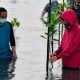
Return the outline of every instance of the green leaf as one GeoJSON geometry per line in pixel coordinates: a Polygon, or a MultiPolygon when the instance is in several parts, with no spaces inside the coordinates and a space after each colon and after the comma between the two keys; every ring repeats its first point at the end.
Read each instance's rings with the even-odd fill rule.
{"type": "Polygon", "coordinates": [[[57,39],[53,39],[53,41],[60,41],[57,39]]]}
{"type": "Polygon", "coordinates": [[[49,33],[49,37],[50,36],[54,35],[57,31],[58,30],[53,30],[53,31],[49,33]]]}
{"type": "Polygon", "coordinates": [[[16,22],[16,26],[19,27],[20,26],[20,22],[16,22]]]}
{"type": "Polygon", "coordinates": [[[48,33],[45,33],[45,35],[48,35],[48,33]]]}
{"type": "Polygon", "coordinates": [[[11,21],[12,26],[15,27],[15,26],[18,27],[20,26],[20,23],[17,18],[13,18],[11,21]]]}
{"type": "Polygon", "coordinates": [[[14,26],[14,21],[11,21],[11,25],[14,26]]]}
{"type": "Polygon", "coordinates": [[[41,35],[40,34],[41,37],[47,39],[45,36],[41,35]]]}
{"type": "Polygon", "coordinates": [[[67,9],[72,7],[71,6],[69,3],[64,3],[64,7],[67,9]]]}
{"type": "Polygon", "coordinates": [[[16,22],[17,22],[17,18],[13,18],[13,21],[16,22]]]}
{"type": "Polygon", "coordinates": [[[49,22],[45,20],[43,20],[44,25],[45,24],[48,24],[49,22]]]}

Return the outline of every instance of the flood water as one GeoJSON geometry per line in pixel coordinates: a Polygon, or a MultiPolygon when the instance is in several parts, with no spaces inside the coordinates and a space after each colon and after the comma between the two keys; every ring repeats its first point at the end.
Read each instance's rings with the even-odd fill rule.
{"type": "MultiPolygon", "coordinates": [[[[40,15],[41,11],[46,3],[49,1],[47,0],[0,0],[0,5],[1,7],[5,7],[8,11],[8,18],[9,22],[12,18],[17,17],[20,22],[20,27],[15,30],[16,45],[18,58],[16,62],[14,62],[14,61],[3,64],[1,62],[0,69],[4,75],[3,75],[0,74],[1,77],[2,75],[2,78],[0,77],[0,80],[45,80],[46,74],[46,42],[47,44],[46,39],[41,38],[40,36],[42,33],[43,35],[46,30],[46,29],[43,24],[40,20],[40,15]]],[[[68,78],[63,79],[61,67],[61,61],[58,61],[53,64],[54,67],[52,71],[52,75],[53,75],[51,80],[74,80],[72,79],[66,79],[68,78]]]]}

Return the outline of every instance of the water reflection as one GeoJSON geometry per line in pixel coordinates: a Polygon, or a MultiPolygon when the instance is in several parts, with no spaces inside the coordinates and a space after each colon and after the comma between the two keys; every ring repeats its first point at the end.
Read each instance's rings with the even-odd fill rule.
{"type": "Polygon", "coordinates": [[[63,70],[62,79],[63,80],[80,80],[80,70],[63,70]]]}
{"type": "Polygon", "coordinates": [[[15,62],[17,61],[13,60],[11,61],[5,60],[0,60],[0,80],[10,80],[11,79],[16,75],[14,74],[13,73],[15,69],[15,62]]]}
{"type": "Polygon", "coordinates": [[[61,77],[59,77],[55,75],[51,72],[49,75],[48,79],[45,80],[80,80],[80,69],[62,69],[62,73],[61,77]]]}

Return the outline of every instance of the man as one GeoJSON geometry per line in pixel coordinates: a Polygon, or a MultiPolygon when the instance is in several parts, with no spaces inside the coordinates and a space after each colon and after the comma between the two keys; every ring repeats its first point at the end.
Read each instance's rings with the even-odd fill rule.
{"type": "MultiPolygon", "coordinates": [[[[46,5],[41,13],[41,17],[40,17],[42,21],[46,13],[49,15],[50,8],[50,4],[49,3],[47,4],[46,5]]],[[[51,0],[51,12],[53,12],[57,10],[58,8],[58,1],[56,0],[51,0]]]]}
{"type": "Polygon", "coordinates": [[[72,8],[76,13],[78,20],[79,25],[80,23],[80,0],[74,0],[74,6],[72,8]]]}
{"type": "Polygon", "coordinates": [[[65,31],[62,39],[61,44],[58,49],[58,50],[55,51],[55,56],[54,53],[51,55],[50,60],[51,62],[55,62],[57,60],[62,58],[62,62],[63,68],[78,68],[79,70],[80,64],[80,25],[79,27],[78,22],[76,14],[73,10],[69,9],[65,11],[60,15],[62,16],[60,16],[63,21],[65,27],[65,31]]]}
{"type": "Polygon", "coordinates": [[[12,59],[12,58],[16,59],[17,58],[15,44],[15,40],[12,26],[7,20],[7,10],[5,8],[1,7],[0,8],[0,59],[12,59]],[[10,48],[11,48],[11,49],[10,50],[10,48]]]}

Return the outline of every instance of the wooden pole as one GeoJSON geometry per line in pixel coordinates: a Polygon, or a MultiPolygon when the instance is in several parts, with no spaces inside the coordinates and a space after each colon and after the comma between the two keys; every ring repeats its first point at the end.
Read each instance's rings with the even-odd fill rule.
{"type": "MultiPolygon", "coordinates": [[[[50,42],[49,33],[49,29],[48,27],[48,31],[47,42],[47,53],[46,66],[46,77],[47,79],[49,75],[48,75],[49,63],[49,58],[50,46],[50,42]]],[[[51,0],[49,0],[49,6],[50,4],[48,16],[49,20],[48,18],[50,24],[51,19],[50,14],[51,16],[51,0]]]]}

